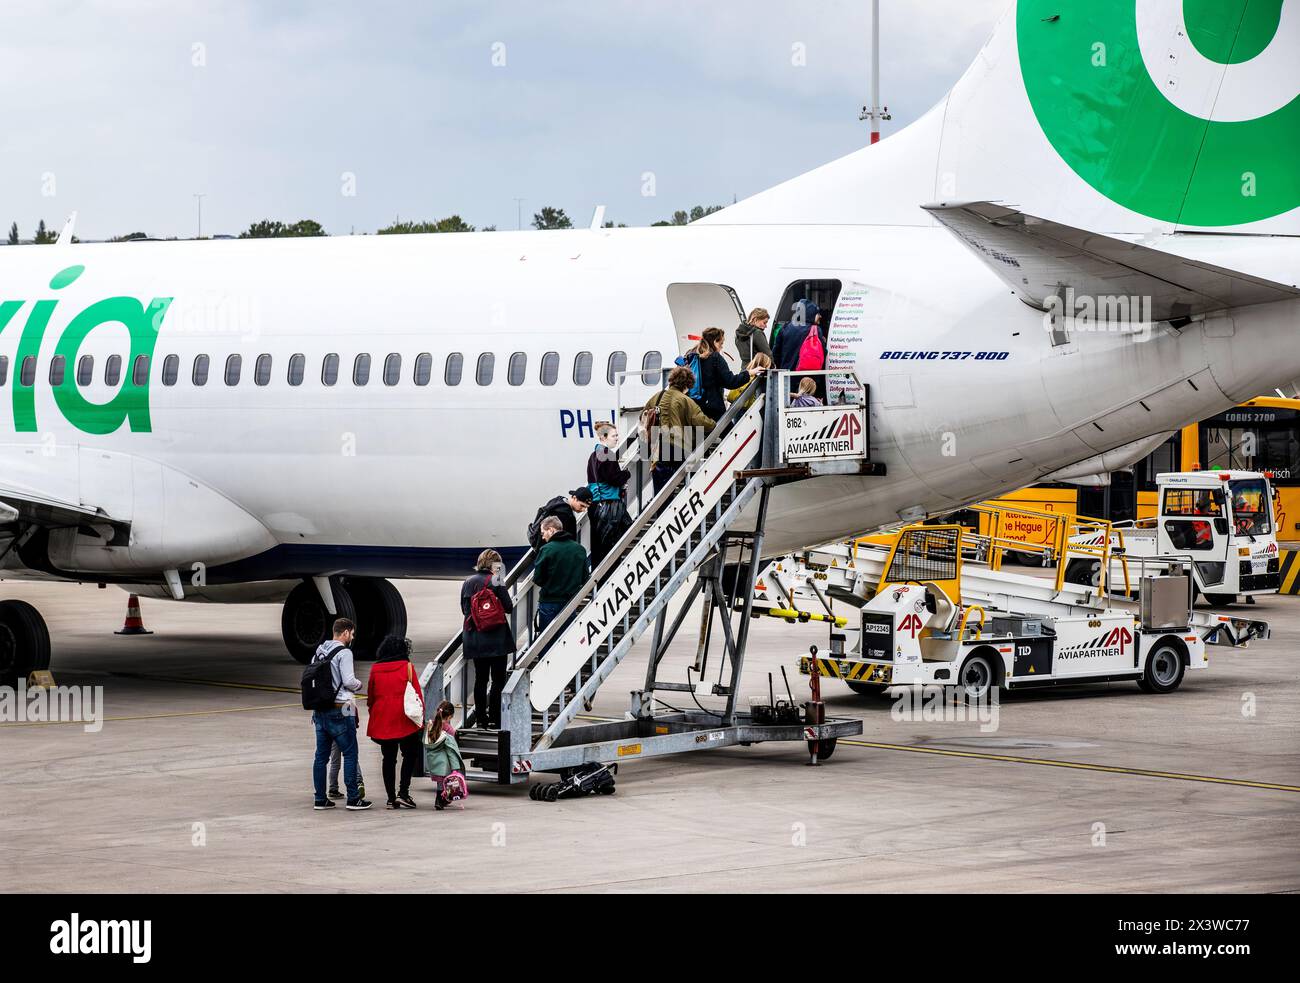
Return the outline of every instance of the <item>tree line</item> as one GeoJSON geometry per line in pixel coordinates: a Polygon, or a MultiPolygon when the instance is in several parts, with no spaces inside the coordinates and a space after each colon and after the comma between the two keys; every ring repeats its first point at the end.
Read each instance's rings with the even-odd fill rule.
{"type": "MultiPolygon", "coordinates": [[[[378,235],[496,231],[495,225],[478,228],[464,221],[461,216],[454,214],[444,218],[428,221],[403,221],[397,218],[389,225],[376,231],[378,235]]],[[[316,237],[329,235],[321,224],[311,218],[289,223],[266,219],[253,223],[238,236],[242,239],[263,238],[316,237]]],[[[562,207],[546,206],[532,216],[532,228],[539,230],[573,229],[573,223],[562,207]]],[[[683,226],[722,209],[721,205],[704,206],[696,205],[692,209],[675,211],[670,218],[652,223],[652,227],[683,226]]],[[[38,222],[33,244],[48,244],[57,241],[57,234],[48,230],[43,219],[38,222]]],[[[110,242],[118,242],[149,239],[144,231],[111,237],[110,242]]],[[[8,244],[17,245],[21,242],[18,225],[15,221],[9,229],[8,244]]],[[[625,228],[627,224],[605,221],[604,228],[625,228]]]]}

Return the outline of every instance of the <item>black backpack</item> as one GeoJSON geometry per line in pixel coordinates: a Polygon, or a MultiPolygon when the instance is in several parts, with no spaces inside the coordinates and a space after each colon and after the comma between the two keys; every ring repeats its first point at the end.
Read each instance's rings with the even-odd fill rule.
{"type": "Polygon", "coordinates": [[[527,540],[531,548],[535,551],[540,551],[544,543],[541,534],[541,523],[549,515],[555,515],[554,509],[561,504],[567,506],[566,499],[557,496],[539,509],[532,523],[527,528],[527,540]]]}
{"type": "Polygon", "coordinates": [[[331,709],[337,701],[337,689],[333,675],[333,659],[346,647],[340,645],[323,658],[315,659],[304,668],[301,679],[301,692],[303,709],[322,712],[331,709]]]}

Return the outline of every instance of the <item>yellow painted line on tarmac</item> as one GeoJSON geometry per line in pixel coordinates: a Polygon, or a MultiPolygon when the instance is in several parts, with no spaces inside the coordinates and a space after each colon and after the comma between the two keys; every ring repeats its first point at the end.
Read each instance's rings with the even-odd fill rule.
{"type": "MultiPolygon", "coordinates": [[[[234,708],[181,712],[128,716],[112,716],[102,718],[102,723],[172,718],[250,712],[291,708],[299,708],[301,704],[280,704],[252,707],[234,708]]],[[[97,723],[93,720],[59,720],[55,721],[42,721],[8,722],[0,723],[0,727],[25,727],[55,725],[77,725],[84,726],[89,723],[97,723]]]]}
{"type": "MultiPolygon", "coordinates": [[[[299,693],[298,688],[276,686],[264,684],[256,684],[185,677],[163,676],[124,672],[113,672],[109,674],[115,678],[136,679],[150,681],[170,682],[205,686],[285,693],[299,693]]],[[[364,699],[363,694],[356,698],[364,699]]]]}
{"type": "Polygon", "coordinates": [[[891,750],[951,757],[1063,768],[1103,773],[1167,779],[1261,789],[1300,793],[1300,786],[1265,782],[1116,766],[1109,766],[1091,763],[1036,758],[972,751],[902,745],[862,741],[840,738],[839,744],[883,750],[891,750]]]}

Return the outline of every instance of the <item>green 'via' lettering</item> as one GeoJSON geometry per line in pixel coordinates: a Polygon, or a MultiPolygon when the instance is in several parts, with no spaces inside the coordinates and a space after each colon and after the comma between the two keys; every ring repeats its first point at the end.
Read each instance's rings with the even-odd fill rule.
{"type": "MultiPolygon", "coordinates": [[[[141,383],[136,383],[134,367],[141,356],[151,361],[161,326],[173,298],[155,298],[146,306],[139,299],[119,296],[103,299],[85,308],[68,323],[55,347],[54,357],[62,357],[67,367],[59,384],[52,387],[55,401],[67,422],[82,432],[98,435],[111,434],[127,424],[132,432],[151,433],[148,372],[141,383]],[[75,365],[81,346],[95,329],[107,324],[125,325],[130,337],[130,351],[120,388],[106,403],[94,403],[85,398],[76,381],[75,365]]],[[[23,371],[27,359],[37,359],[58,300],[36,300],[24,325],[15,356],[12,401],[15,432],[37,432],[36,387],[40,374],[23,371]]],[[[79,264],[60,271],[50,282],[50,290],[59,291],[73,284],[86,270],[79,264]]],[[[23,300],[0,301],[0,335],[4,332],[27,302],[23,300]]]]}

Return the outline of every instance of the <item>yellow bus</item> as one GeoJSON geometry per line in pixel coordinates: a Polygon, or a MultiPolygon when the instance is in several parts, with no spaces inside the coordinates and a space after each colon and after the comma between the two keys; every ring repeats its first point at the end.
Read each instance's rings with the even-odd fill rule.
{"type": "MultiPolygon", "coordinates": [[[[1274,490],[1278,542],[1294,543],[1300,540],[1300,399],[1260,397],[1185,428],[1127,471],[1113,473],[1108,487],[1084,487],[1061,483],[1036,484],[981,504],[1011,510],[1018,507],[1070,517],[1082,515],[1116,522],[1154,517],[1157,503],[1155,475],[1175,471],[1235,469],[1270,473],[1274,490]]],[[[1007,516],[1004,535],[1037,543],[1049,543],[1052,532],[1050,521],[1030,516],[1007,516]]]]}

